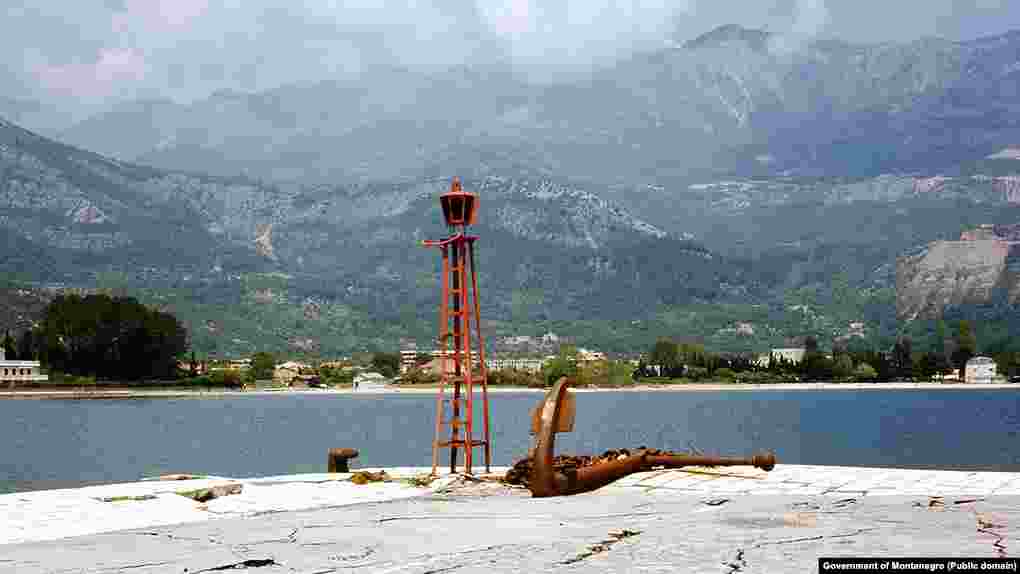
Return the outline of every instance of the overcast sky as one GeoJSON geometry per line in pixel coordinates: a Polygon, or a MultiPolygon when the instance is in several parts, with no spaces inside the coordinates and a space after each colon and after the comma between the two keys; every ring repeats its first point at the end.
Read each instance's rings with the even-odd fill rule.
{"type": "Polygon", "coordinates": [[[764,28],[798,40],[822,35],[854,41],[905,41],[925,36],[967,39],[1020,28],[1020,0],[694,0],[615,2],[611,0],[438,0],[433,3],[404,0],[287,0],[5,0],[5,15],[0,21],[0,95],[92,110],[121,99],[165,97],[183,101],[203,97],[216,89],[260,90],[294,82],[313,81],[357,73],[362,67],[385,62],[427,68],[505,56],[521,71],[541,80],[564,70],[585,70],[642,49],[660,46],[674,36],[683,41],[727,22],[764,28]]]}

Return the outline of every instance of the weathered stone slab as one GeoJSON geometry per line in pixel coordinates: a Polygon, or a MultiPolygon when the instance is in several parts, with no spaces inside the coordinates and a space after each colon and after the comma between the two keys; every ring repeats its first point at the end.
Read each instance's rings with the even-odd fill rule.
{"type": "Polygon", "coordinates": [[[659,497],[632,491],[608,494],[600,492],[558,499],[538,499],[498,496],[471,500],[469,505],[444,497],[417,498],[320,510],[274,514],[248,519],[231,519],[4,547],[0,569],[25,573],[70,571],[98,572],[128,569],[132,572],[198,572],[238,565],[251,571],[342,572],[439,572],[449,568],[460,572],[813,572],[818,556],[917,555],[998,556],[1002,549],[1020,545],[1020,496],[956,504],[952,499],[935,511],[925,500],[908,497],[865,497],[858,499],[792,496],[744,496],[713,506],[693,496],[659,497]]]}
{"type": "Polygon", "coordinates": [[[784,465],[769,473],[742,468],[655,471],[630,477],[595,492],[571,497],[532,500],[526,490],[454,476],[441,477],[426,486],[399,481],[426,473],[429,469],[385,469],[398,481],[357,485],[346,480],[350,475],[321,474],[241,480],[221,479],[138,483],[0,495],[0,572],[184,572],[192,573],[228,566],[255,571],[433,572],[455,567],[460,572],[582,571],[759,572],[814,571],[818,555],[920,555],[993,556],[1019,548],[1020,477],[1016,474],[784,465]],[[243,485],[240,492],[200,503],[176,494],[178,490],[243,485]]]}

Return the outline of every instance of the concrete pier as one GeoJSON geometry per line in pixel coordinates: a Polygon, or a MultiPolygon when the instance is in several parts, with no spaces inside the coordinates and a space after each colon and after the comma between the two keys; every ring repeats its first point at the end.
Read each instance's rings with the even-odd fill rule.
{"type": "Polygon", "coordinates": [[[189,572],[246,571],[257,572],[583,572],[815,572],[819,556],[1015,556],[1020,553],[1020,473],[1000,473],[779,465],[771,474],[745,467],[653,471],[629,476],[598,491],[573,497],[533,499],[525,489],[449,475],[426,485],[410,479],[426,474],[429,469],[386,469],[391,481],[353,484],[350,474],[285,476],[256,479],[205,478],[200,480],[152,481],[0,496],[0,572],[189,572]],[[240,491],[200,503],[179,493],[240,484],[240,491]]]}

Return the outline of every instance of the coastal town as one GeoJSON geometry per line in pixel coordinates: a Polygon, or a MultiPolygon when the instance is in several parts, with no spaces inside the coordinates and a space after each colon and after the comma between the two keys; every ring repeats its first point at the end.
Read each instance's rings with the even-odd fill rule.
{"type": "MultiPolygon", "coordinates": [[[[298,357],[271,358],[271,367],[264,366],[253,376],[253,365],[259,357],[268,358],[266,352],[244,357],[198,360],[178,360],[177,369],[184,379],[206,377],[212,385],[233,386],[233,380],[241,390],[337,388],[347,386],[357,390],[373,390],[389,385],[437,384],[444,369],[453,371],[454,351],[419,347],[415,342],[404,340],[398,352],[373,354],[369,356],[314,360],[298,357]]],[[[708,377],[700,373],[706,359],[696,352],[674,368],[669,357],[656,356],[655,352],[613,356],[597,350],[574,347],[552,332],[538,337],[522,336],[508,337],[500,341],[502,349],[513,349],[484,357],[490,383],[498,384],[507,375],[532,376],[533,386],[543,386],[547,379],[543,374],[565,357],[570,368],[582,371],[606,372],[609,365],[616,365],[628,384],[644,378],[654,382],[740,382],[742,372],[767,372],[781,365],[795,370],[811,355],[807,346],[778,347],[751,357],[722,359],[729,367],[716,367],[708,377]],[[747,369],[732,369],[742,362],[747,369]]],[[[1010,378],[993,357],[975,355],[966,359],[962,368],[950,366],[927,377],[920,376],[912,370],[901,378],[922,382],[996,384],[1019,381],[1015,375],[1010,378]]],[[[8,359],[0,347],[0,388],[10,389],[45,386],[52,382],[45,367],[37,360],[23,360],[15,354],[8,359]]],[[[858,367],[846,379],[861,383],[876,379],[878,374],[858,367]]],[[[833,352],[819,353],[821,360],[834,361],[833,352]]],[[[802,376],[788,382],[808,380],[802,376]]],[[[914,362],[921,362],[924,356],[917,356],[914,362]]]]}

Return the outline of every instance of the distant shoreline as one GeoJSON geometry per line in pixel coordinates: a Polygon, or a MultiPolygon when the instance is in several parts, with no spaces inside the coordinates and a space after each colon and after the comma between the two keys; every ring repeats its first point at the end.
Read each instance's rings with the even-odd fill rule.
{"type": "MultiPolygon", "coordinates": [[[[214,390],[132,389],[110,390],[0,390],[0,399],[105,399],[128,398],[217,398],[241,396],[348,395],[431,395],[439,391],[437,386],[391,387],[355,391],[351,389],[308,389],[279,391],[257,390],[242,391],[214,390]]],[[[571,390],[580,393],[629,392],[685,392],[841,390],[845,391],[892,390],[1020,390],[1020,384],[928,383],[903,383],[789,383],[755,384],[699,383],[656,385],[641,385],[619,388],[579,388],[571,390]]],[[[542,394],[548,390],[522,387],[500,387],[489,387],[489,392],[493,394],[542,394]]]]}

